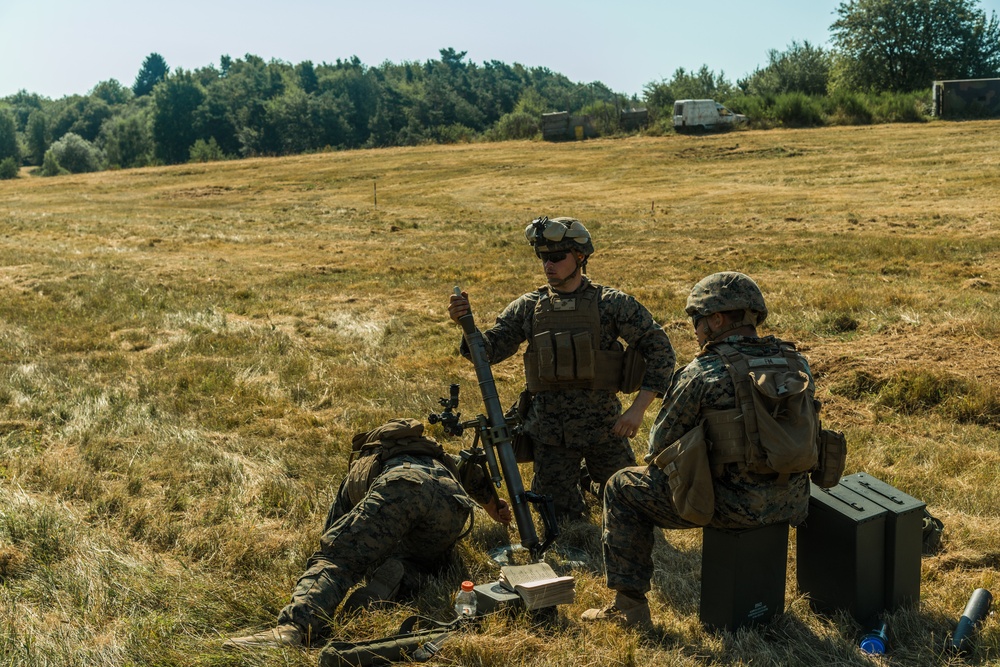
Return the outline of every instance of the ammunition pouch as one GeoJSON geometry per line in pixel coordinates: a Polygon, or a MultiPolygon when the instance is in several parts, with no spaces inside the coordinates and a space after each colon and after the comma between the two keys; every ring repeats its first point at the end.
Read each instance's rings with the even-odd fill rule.
{"type": "Polygon", "coordinates": [[[516,463],[529,463],[534,461],[534,445],[531,436],[522,430],[519,429],[514,435],[512,439],[512,445],[516,463]]]}
{"type": "Polygon", "coordinates": [[[713,478],[707,451],[704,427],[704,421],[685,433],[682,437],[662,451],[651,462],[661,469],[667,476],[673,504],[680,518],[700,526],[705,526],[711,521],[714,514],[714,495],[713,478]]]}
{"type": "Polygon", "coordinates": [[[591,340],[587,332],[571,335],[567,332],[553,333],[546,331],[534,335],[532,348],[523,355],[527,387],[530,392],[565,389],[596,389],[618,392],[622,385],[622,371],[626,353],[621,350],[594,350],[591,346],[591,340]]]}
{"type": "Polygon", "coordinates": [[[626,351],[619,341],[615,341],[611,349],[601,349],[601,327],[599,307],[602,291],[602,286],[591,284],[583,291],[569,295],[558,294],[543,286],[533,314],[532,327],[533,334],[523,358],[527,388],[531,392],[566,389],[592,389],[630,393],[635,391],[640,387],[645,371],[645,362],[635,350],[626,351]]]}
{"type": "Polygon", "coordinates": [[[533,394],[525,388],[519,395],[517,400],[504,414],[508,424],[513,424],[511,431],[511,443],[517,463],[526,463],[533,462],[533,442],[530,436],[523,429],[523,425],[531,405],[533,394]]]}

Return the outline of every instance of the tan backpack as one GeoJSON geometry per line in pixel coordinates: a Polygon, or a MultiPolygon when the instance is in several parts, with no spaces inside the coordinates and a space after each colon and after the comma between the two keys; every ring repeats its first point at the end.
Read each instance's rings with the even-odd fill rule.
{"type": "Polygon", "coordinates": [[[738,407],[732,410],[707,412],[707,436],[712,445],[711,459],[713,466],[736,463],[753,473],[762,474],[778,473],[779,481],[787,480],[789,474],[814,471],[819,463],[818,447],[820,427],[816,403],[809,388],[810,379],[794,346],[789,343],[781,343],[782,356],[768,357],[752,357],[741,353],[728,343],[717,343],[712,346],[721,356],[734,383],[738,407]]]}
{"type": "Polygon", "coordinates": [[[403,455],[424,456],[430,457],[442,463],[457,480],[459,478],[457,468],[440,444],[432,438],[423,435],[424,425],[417,420],[405,418],[393,419],[372,431],[356,434],[352,440],[352,450],[349,461],[349,469],[345,481],[348,497],[352,505],[356,505],[362,499],[383,469],[384,463],[392,458],[403,455]]]}

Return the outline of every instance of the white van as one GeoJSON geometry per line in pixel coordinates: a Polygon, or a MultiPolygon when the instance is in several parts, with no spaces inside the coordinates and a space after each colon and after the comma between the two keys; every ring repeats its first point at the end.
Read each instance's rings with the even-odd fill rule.
{"type": "Polygon", "coordinates": [[[711,99],[685,99],[674,102],[673,122],[676,132],[686,132],[703,130],[724,129],[748,122],[748,118],[741,114],[736,114],[711,99]]]}

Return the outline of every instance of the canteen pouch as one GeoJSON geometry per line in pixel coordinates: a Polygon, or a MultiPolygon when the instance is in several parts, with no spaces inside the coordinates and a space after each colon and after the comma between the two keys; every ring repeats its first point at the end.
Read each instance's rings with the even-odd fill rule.
{"type": "Polygon", "coordinates": [[[526,417],[531,404],[533,394],[526,389],[520,393],[516,402],[505,412],[505,418],[510,419],[516,417],[516,425],[512,430],[512,446],[517,464],[533,462],[533,442],[530,436],[523,431],[523,422],[526,417]]]}
{"type": "Polygon", "coordinates": [[[651,462],[667,474],[672,500],[679,516],[683,519],[699,526],[705,526],[710,522],[714,514],[714,490],[705,437],[703,420],[674,443],[659,453],[651,462]]]}
{"type": "Polygon", "coordinates": [[[622,368],[622,377],[620,387],[621,393],[631,394],[641,389],[642,382],[644,378],[646,369],[646,364],[645,360],[640,353],[636,350],[635,346],[630,346],[625,349],[624,354],[622,368]]]}
{"type": "Polygon", "coordinates": [[[818,445],[819,454],[817,467],[811,472],[810,477],[813,482],[823,488],[831,488],[838,484],[845,468],[847,448],[845,435],[841,432],[822,428],[819,432],[818,445]]]}

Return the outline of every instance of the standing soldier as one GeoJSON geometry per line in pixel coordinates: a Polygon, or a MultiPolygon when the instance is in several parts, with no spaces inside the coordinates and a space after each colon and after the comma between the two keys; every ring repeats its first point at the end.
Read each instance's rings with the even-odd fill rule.
{"type": "Polygon", "coordinates": [[[712,274],[695,285],[686,306],[702,352],[677,375],[651,430],[647,462],[652,465],[621,470],[608,483],[604,500],[603,549],[608,587],[617,592],[614,605],[584,612],[583,621],[612,620],[634,627],[650,623],[650,612],[646,597],[653,572],[652,552],[654,528],[694,528],[706,525],[728,529],[746,529],[784,522],[796,525],[806,518],[809,494],[809,471],[816,466],[819,425],[812,378],[807,361],[793,346],[772,336],[759,337],[756,328],[768,315],[761,289],[748,276],[733,271],[712,274]],[[783,401],[770,418],[770,409],[758,409],[758,387],[764,402],[767,390],[783,401]],[[789,445],[781,456],[771,451],[778,440],[789,445]]]}
{"type": "MultiPolygon", "coordinates": [[[[529,404],[523,414],[524,432],[533,445],[534,475],[531,490],[553,497],[557,516],[570,520],[584,517],[586,508],[581,489],[581,466],[583,462],[598,495],[613,472],[636,463],[628,438],[636,436],[648,405],[668,388],[676,357],[666,334],[645,307],[628,294],[591,282],[585,274],[588,258],[595,251],[590,234],[581,222],[569,217],[539,218],[530,222],[525,233],[543,267],[547,284],[514,300],[498,317],[494,326],[483,333],[489,362],[494,365],[516,353],[522,342],[528,342],[524,363],[529,404]],[[624,413],[616,392],[631,392],[639,393],[624,413]],[[629,345],[626,352],[619,338],[629,345]]],[[[451,296],[449,315],[456,322],[470,310],[467,293],[451,296]]],[[[461,354],[470,357],[463,340],[461,354]]]]}

